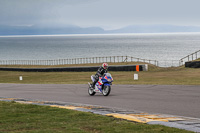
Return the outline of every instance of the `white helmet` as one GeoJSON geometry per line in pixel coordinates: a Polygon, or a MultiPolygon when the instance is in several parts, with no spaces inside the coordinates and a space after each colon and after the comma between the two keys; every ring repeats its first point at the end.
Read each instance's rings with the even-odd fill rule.
{"type": "Polygon", "coordinates": [[[102,66],[105,70],[108,68],[108,64],[107,63],[103,63],[102,66]]]}

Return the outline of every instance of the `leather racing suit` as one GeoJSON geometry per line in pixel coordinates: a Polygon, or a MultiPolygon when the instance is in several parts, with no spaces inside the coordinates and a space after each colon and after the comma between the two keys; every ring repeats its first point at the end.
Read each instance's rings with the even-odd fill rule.
{"type": "Polygon", "coordinates": [[[100,76],[103,76],[104,73],[107,73],[107,69],[105,69],[102,67],[100,67],[95,75],[94,79],[95,79],[91,86],[93,87],[91,88],[94,88],[96,83],[98,82],[100,76]]]}

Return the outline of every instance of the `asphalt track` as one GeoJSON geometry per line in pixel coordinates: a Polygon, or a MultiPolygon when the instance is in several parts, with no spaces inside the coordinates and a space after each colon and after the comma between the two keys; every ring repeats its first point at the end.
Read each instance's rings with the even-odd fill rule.
{"type": "Polygon", "coordinates": [[[97,92],[95,96],[89,96],[87,90],[89,85],[71,84],[73,85],[63,84],[0,84],[0,98],[21,98],[30,100],[49,101],[56,101],[77,103],[95,105],[103,106],[113,108],[119,108],[129,110],[135,110],[142,111],[150,113],[157,113],[174,115],[183,116],[187,117],[200,118],[200,86],[194,86],[172,85],[113,85],[110,95],[106,97],[97,92]]]}

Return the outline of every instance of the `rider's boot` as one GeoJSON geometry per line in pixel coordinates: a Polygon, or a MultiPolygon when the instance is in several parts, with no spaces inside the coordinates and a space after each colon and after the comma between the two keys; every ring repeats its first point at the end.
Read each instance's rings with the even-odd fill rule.
{"type": "Polygon", "coordinates": [[[91,84],[91,88],[95,89],[95,82],[94,82],[92,83],[91,84]]]}

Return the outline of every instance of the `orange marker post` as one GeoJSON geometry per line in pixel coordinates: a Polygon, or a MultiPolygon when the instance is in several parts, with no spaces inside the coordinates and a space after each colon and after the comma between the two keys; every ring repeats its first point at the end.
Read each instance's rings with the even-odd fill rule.
{"type": "Polygon", "coordinates": [[[139,65],[136,65],[136,71],[139,72],[139,65]]]}

